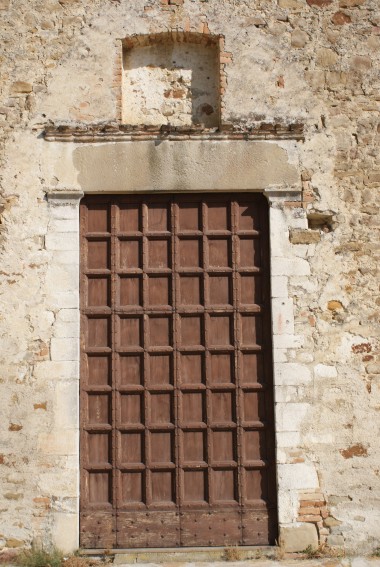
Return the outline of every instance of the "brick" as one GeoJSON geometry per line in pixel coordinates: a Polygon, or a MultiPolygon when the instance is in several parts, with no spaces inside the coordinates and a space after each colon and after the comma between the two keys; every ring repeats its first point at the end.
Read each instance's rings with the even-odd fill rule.
{"type": "Polygon", "coordinates": [[[299,516],[311,515],[316,516],[320,516],[320,508],[318,507],[300,507],[299,512],[299,516]]]}
{"type": "Polygon", "coordinates": [[[316,523],[322,521],[322,517],[320,515],[316,515],[312,514],[310,515],[299,515],[298,517],[298,521],[303,522],[312,522],[316,523]]]}

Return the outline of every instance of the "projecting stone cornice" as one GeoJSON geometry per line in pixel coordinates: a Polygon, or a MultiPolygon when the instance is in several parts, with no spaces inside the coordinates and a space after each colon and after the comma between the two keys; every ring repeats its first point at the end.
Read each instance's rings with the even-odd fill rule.
{"type": "Polygon", "coordinates": [[[172,141],[201,140],[289,140],[304,141],[304,125],[299,123],[285,125],[283,124],[261,123],[249,128],[243,128],[228,124],[224,125],[220,128],[184,127],[166,125],[158,126],[135,126],[110,123],[103,123],[98,125],[83,125],[53,124],[46,127],[44,133],[45,140],[50,141],[85,143],[97,142],[138,141],[156,140],[161,141],[168,140],[172,141]]]}

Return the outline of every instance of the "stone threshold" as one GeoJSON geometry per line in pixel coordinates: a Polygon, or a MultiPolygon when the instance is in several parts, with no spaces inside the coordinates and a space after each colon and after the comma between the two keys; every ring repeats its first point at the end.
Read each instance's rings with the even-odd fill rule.
{"type": "Polygon", "coordinates": [[[138,563],[187,563],[200,562],[233,561],[242,561],[260,559],[273,559],[276,554],[277,547],[267,546],[226,546],[224,547],[204,547],[170,548],[147,548],[125,549],[113,549],[109,550],[99,549],[91,549],[81,550],[81,555],[86,556],[103,556],[105,555],[114,556],[113,564],[118,565],[138,563]]]}
{"type": "Polygon", "coordinates": [[[304,124],[296,123],[287,125],[281,124],[261,123],[249,128],[245,128],[227,124],[223,125],[219,128],[187,127],[181,127],[168,125],[156,126],[145,126],[141,125],[135,126],[110,122],[96,125],[74,124],[53,124],[46,126],[44,133],[45,141],[52,141],[86,143],[92,142],[141,141],[153,140],[155,141],[216,140],[289,140],[304,141],[304,124]]]}

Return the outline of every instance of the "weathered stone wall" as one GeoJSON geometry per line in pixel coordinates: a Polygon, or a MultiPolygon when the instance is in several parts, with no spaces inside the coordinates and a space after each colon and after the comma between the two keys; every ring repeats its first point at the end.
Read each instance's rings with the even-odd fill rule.
{"type": "MultiPolygon", "coordinates": [[[[286,154],[288,165],[280,164],[286,178],[282,183],[261,180],[262,190],[303,186],[302,201],[271,197],[271,240],[277,446],[280,526],[286,530],[306,523],[317,526],[320,539],[355,550],[369,550],[379,545],[380,495],[379,426],[380,393],[379,292],[379,100],[380,10],[376,0],[0,0],[1,55],[0,114],[1,138],[1,245],[0,391],[2,410],[0,442],[0,547],[41,541],[72,549],[77,546],[78,486],[78,201],[89,166],[111,154],[110,173],[118,157],[126,160],[123,145],[95,144],[90,160],[91,147],[45,141],[42,134],[49,120],[66,124],[114,122],[120,119],[122,95],[121,40],[127,37],[181,31],[225,38],[219,52],[221,122],[245,129],[260,123],[304,123],[305,142],[275,142],[272,156],[286,154]],[[57,197],[54,190],[72,190],[75,196],[57,197]]],[[[109,191],[115,181],[113,176],[108,187],[104,178],[97,191],[109,191]]],[[[274,164],[268,158],[267,165],[271,177],[274,164]]]]}

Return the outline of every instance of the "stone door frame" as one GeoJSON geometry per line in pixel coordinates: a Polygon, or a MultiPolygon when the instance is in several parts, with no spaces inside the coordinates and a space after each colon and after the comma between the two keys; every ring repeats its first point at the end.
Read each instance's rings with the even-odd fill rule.
{"type": "MultiPolygon", "coordinates": [[[[303,345],[303,337],[295,333],[293,300],[288,291],[289,279],[310,276],[310,267],[307,261],[297,255],[289,241],[289,231],[293,229],[307,229],[306,209],[302,207],[301,179],[298,170],[298,150],[296,142],[254,141],[240,141],[236,156],[244,156],[242,164],[233,175],[226,169],[226,176],[221,169],[228,142],[224,139],[217,143],[203,142],[204,161],[211,154],[216,157],[203,189],[199,186],[201,178],[193,174],[191,167],[179,168],[171,156],[173,170],[162,173],[161,150],[167,158],[171,142],[159,142],[157,150],[149,149],[149,156],[154,152],[157,160],[149,163],[151,177],[147,178],[145,170],[136,191],[152,193],[165,187],[162,175],[172,175],[167,192],[186,192],[211,191],[262,192],[269,201],[272,330],[273,344],[278,516],[280,532],[285,527],[298,528],[299,491],[317,491],[320,486],[313,462],[289,462],[286,450],[299,448],[301,425],[309,404],[287,399],[287,388],[308,382],[311,378],[307,363],[294,363],[295,353],[303,345]],[[280,182],[283,169],[277,170],[275,182],[267,182],[264,168],[271,168],[271,156],[277,157],[277,152],[287,155],[293,181],[280,182]],[[161,188],[152,187],[155,172],[160,174],[161,188]],[[243,152],[256,152],[264,152],[258,161],[243,152]],[[222,153],[218,156],[218,147],[222,153]]],[[[65,550],[73,550],[79,547],[79,430],[79,358],[80,352],[79,333],[79,203],[85,193],[105,193],[132,192],[135,172],[131,153],[140,151],[144,142],[121,144],[113,142],[104,144],[92,143],[79,144],[84,152],[76,163],[70,156],[77,152],[78,143],[57,144],[61,139],[51,139],[46,158],[61,171],[66,171],[59,187],[46,189],[49,222],[45,242],[46,248],[51,254],[47,277],[54,283],[49,294],[49,307],[55,312],[49,366],[57,400],[52,428],[47,437],[50,452],[68,463],[63,479],[54,488],[54,496],[68,504],[53,512],[52,539],[57,546],[65,550]],[[93,151],[94,167],[98,164],[102,146],[109,159],[99,171],[99,181],[89,164],[88,157],[93,151]],[[132,168],[130,177],[125,178],[125,163],[132,168]],[[113,173],[115,160],[123,160],[119,169],[113,173]],[[108,175],[110,180],[109,184],[105,184],[108,175]],[[78,175],[78,163],[82,168],[78,175]]],[[[177,141],[173,143],[183,153],[185,162],[194,156],[192,141],[177,141]]],[[[208,162],[202,161],[198,167],[205,169],[208,162]]]]}

